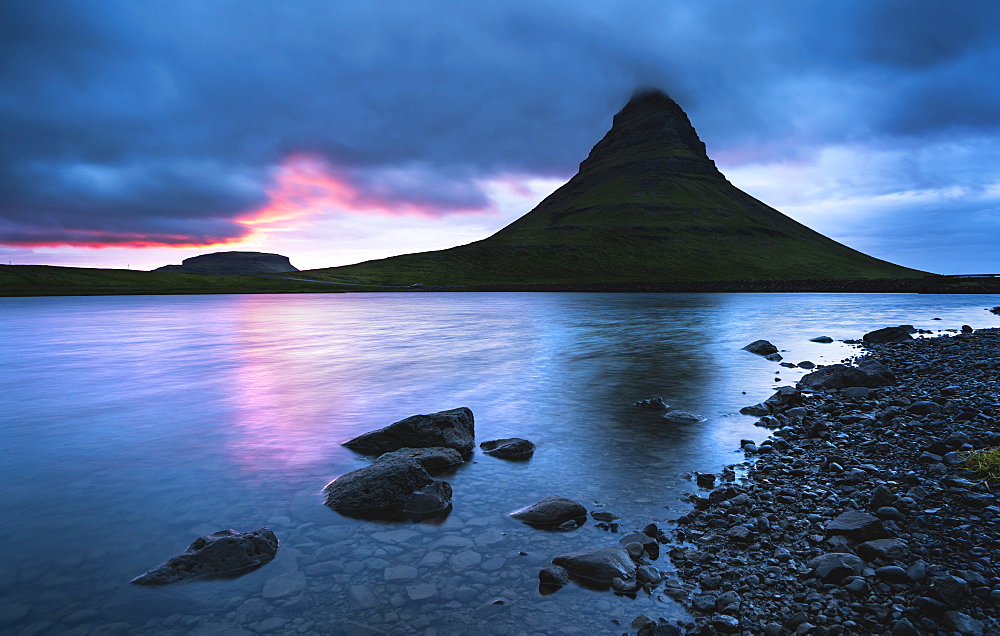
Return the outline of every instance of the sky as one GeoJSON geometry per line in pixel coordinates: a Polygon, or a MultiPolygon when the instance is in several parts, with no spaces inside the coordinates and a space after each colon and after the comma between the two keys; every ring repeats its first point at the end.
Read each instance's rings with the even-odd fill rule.
{"type": "Polygon", "coordinates": [[[1000,4],[992,0],[951,2],[919,0],[688,0],[531,0],[287,1],[211,0],[4,0],[0,5],[0,263],[151,269],[203,253],[231,250],[283,253],[302,270],[459,245],[486,237],[522,215],[569,178],[637,87],[660,87],[684,108],[718,166],[733,184],[799,221],[858,250],[907,266],[939,273],[1000,273],[1000,49],[1000,4]]]}

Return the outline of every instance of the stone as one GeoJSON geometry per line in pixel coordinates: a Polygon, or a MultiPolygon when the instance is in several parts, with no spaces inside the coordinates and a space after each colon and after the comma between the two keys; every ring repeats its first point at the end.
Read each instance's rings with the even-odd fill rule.
{"type": "Polygon", "coordinates": [[[802,405],[802,396],[800,391],[794,387],[790,386],[784,386],[778,388],[776,392],[763,403],[770,411],[776,413],[802,405]]]}
{"type": "Polygon", "coordinates": [[[816,336],[818,337],[811,338],[809,342],[820,343],[832,343],[833,339],[828,336],[816,336]]]}
{"type": "Polygon", "coordinates": [[[813,390],[820,389],[841,389],[849,387],[863,387],[872,388],[889,385],[895,381],[895,376],[883,365],[876,362],[863,360],[856,366],[837,364],[827,366],[805,375],[799,381],[799,385],[804,388],[813,390]]]}
{"type": "Polygon", "coordinates": [[[633,404],[638,407],[650,410],[663,411],[667,410],[670,408],[661,397],[655,397],[637,401],[633,404]]]}
{"type": "Polygon", "coordinates": [[[861,574],[865,565],[863,560],[857,556],[849,553],[828,553],[816,557],[809,561],[808,566],[815,576],[825,583],[838,583],[848,576],[861,574]]]}
{"type": "Polygon", "coordinates": [[[807,361],[802,361],[797,364],[798,368],[808,369],[812,369],[816,368],[816,364],[811,361],[805,360],[807,361]]]}
{"type": "Polygon", "coordinates": [[[967,581],[961,578],[951,575],[933,577],[930,581],[931,587],[931,594],[947,606],[952,607],[958,607],[968,598],[971,593],[971,589],[967,581]]]}
{"type": "Polygon", "coordinates": [[[942,412],[941,406],[934,402],[928,401],[917,401],[907,407],[906,411],[913,414],[919,415],[923,415],[942,412]]]}
{"type": "Polygon", "coordinates": [[[903,618],[895,623],[891,631],[891,636],[918,636],[920,634],[909,620],[903,618]]]}
{"type": "Polygon", "coordinates": [[[185,552],[133,579],[130,583],[138,585],[161,585],[197,579],[233,577],[257,568],[274,559],[278,548],[278,539],[271,530],[265,527],[250,532],[242,533],[229,529],[202,536],[192,542],[185,552]]]}
{"type": "Polygon", "coordinates": [[[864,342],[872,344],[895,343],[900,343],[913,340],[909,330],[904,326],[887,327],[870,332],[865,334],[862,339],[864,342]]]}
{"type": "Polygon", "coordinates": [[[583,505],[573,500],[557,496],[551,496],[510,513],[511,517],[533,526],[557,526],[571,520],[576,521],[579,525],[586,519],[587,511],[583,505]]]}
{"type": "Polygon", "coordinates": [[[897,584],[901,583],[905,583],[909,581],[906,571],[902,567],[894,565],[890,565],[886,566],[882,566],[875,569],[875,573],[878,578],[889,583],[893,583],[897,584]]]}
{"type": "Polygon", "coordinates": [[[440,480],[435,480],[413,493],[403,502],[402,512],[412,519],[418,520],[430,516],[436,516],[450,509],[452,502],[452,488],[448,482],[440,480]]]}
{"type": "Polygon", "coordinates": [[[386,582],[395,582],[408,581],[416,579],[419,573],[416,567],[408,565],[400,565],[398,566],[386,567],[383,572],[383,577],[386,582]]]}
{"type": "Polygon", "coordinates": [[[721,614],[711,618],[711,626],[720,632],[727,633],[733,633],[738,632],[740,628],[739,621],[737,618],[725,614],[721,614]]]}
{"type": "Polygon", "coordinates": [[[426,448],[402,448],[384,454],[378,457],[375,461],[388,461],[403,458],[415,459],[429,474],[435,474],[448,470],[464,463],[462,455],[456,449],[445,447],[430,447],[426,448]]]}
{"type": "Polygon", "coordinates": [[[663,416],[667,421],[678,424],[695,424],[704,422],[708,419],[698,414],[686,411],[670,411],[663,416]]]}
{"type": "Polygon", "coordinates": [[[842,513],[826,524],[826,532],[831,535],[841,535],[858,542],[866,541],[875,539],[886,538],[888,534],[879,518],[867,513],[855,510],[851,510],[842,513]]]}
{"type": "Polygon", "coordinates": [[[263,588],[262,597],[267,600],[282,598],[297,594],[305,590],[306,586],[306,581],[305,574],[301,572],[292,572],[279,575],[267,580],[263,588]]]}
{"type": "Polygon", "coordinates": [[[437,590],[436,586],[430,583],[419,583],[421,584],[410,585],[406,587],[407,596],[414,601],[420,601],[435,597],[437,594],[437,590]]]}
{"type": "Polygon", "coordinates": [[[765,356],[777,353],[778,351],[777,347],[768,341],[766,340],[757,340],[741,348],[744,350],[758,355],[765,356]]]}
{"type": "Polygon", "coordinates": [[[892,538],[883,538],[864,542],[858,545],[856,549],[858,555],[867,561],[874,561],[878,559],[891,562],[905,559],[910,555],[910,551],[906,543],[901,540],[892,538]]]}
{"type": "Polygon", "coordinates": [[[557,556],[553,559],[553,563],[566,569],[571,575],[604,584],[610,584],[612,579],[617,578],[628,580],[633,578],[636,572],[637,566],[624,548],[616,547],[603,547],[595,550],[569,553],[557,556]]]}
{"type": "Polygon", "coordinates": [[[470,456],[475,446],[474,439],[474,419],[472,411],[465,407],[428,414],[414,415],[377,430],[365,433],[342,444],[351,450],[372,455],[379,455],[404,448],[448,447],[457,451],[464,457],[470,456]]]}
{"type": "Polygon", "coordinates": [[[955,611],[949,611],[944,614],[948,620],[956,631],[963,636],[983,636],[985,627],[984,623],[966,614],[955,611]]]}
{"type": "Polygon", "coordinates": [[[566,585],[569,581],[569,574],[565,568],[552,564],[548,564],[539,571],[539,579],[541,584],[556,586],[561,586],[566,585]]]}
{"type": "Polygon", "coordinates": [[[405,457],[398,457],[374,462],[370,465],[343,475],[328,484],[323,491],[326,495],[325,505],[345,515],[375,518],[395,518],[399,516],[403,506],[412,495],[432,483],[432,478],[416,459],[405,457]]]}
{"type": "Polygon", "coordinates": [[[663,578],[659,571],[651,566],[645,565],[637,568],[637,578],[640,582],[650,584],[658,584],[663,578]]]}
{"type": "Polygon", "coordinates": [[[534,452],[536,447],[533,443],[528,440],[521,438],[506,438],[496,440],[486,441],[480,444],[480,448],[488,455],[499,458],[519,460],[530,458],[534,452]]]}

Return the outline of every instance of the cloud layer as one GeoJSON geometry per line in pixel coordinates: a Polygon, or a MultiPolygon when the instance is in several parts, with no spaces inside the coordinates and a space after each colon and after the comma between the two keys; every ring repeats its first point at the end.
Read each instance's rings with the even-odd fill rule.
{"type": "MultiPolygon", "coordinates": [[[[725,172],[764,166],[818,165],[831,148],[852,148],[858,158],[871,151],[880,157],[878,178],[844,186],[835,196],[851,201],[931,188],[982,188],[994,196],[955,200],[944,214],[994,228],[997,161],[973,148],[999,150],[1000,98],[991,69],[1000,68],[1000,4],[990,2],[868,1],[654,2],[586,3],[551,0],[462,3],[447,1],[337,3],[315,0],[251,4],[240,0],[58,1],[8,0],[0,8],[0,246],[203,245],[239,243],[262,229],[246,222],[274,204],[273,195],[295,157],[310,157],[349,194],[328,203],[377,215],[413,214],[446,219],[493,209],[483,184],[507,175],[569,177],[637,85],[665,88],[683,106],[725,172]],[[950,148],[956,163],[912,158],[950,148]]],[[[918,240],[903,221],[914,209],[904,206],[880,213],[897,221],[901,250],[918,240]]],[[[850,227],[844,234],[865,237],[864,228],[850,227]]],[[[830,198],[807,200],[820,209],[830,198]]]]}

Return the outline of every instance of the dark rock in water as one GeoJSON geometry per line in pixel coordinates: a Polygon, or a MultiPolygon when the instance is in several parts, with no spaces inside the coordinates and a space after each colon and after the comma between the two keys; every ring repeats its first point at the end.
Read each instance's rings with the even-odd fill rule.
{"type": "Polygon", "coordinates": [[[865,566],[864,561],[857,556],[849,553],[828,553],[816,557],[809,561],[808,566],[813,573],[824,583],[840,583],[845,577],[862,574],[865,566]]]}
{"type": "Polygon", "coordinates": [[[741,414],[756,416],[763,416],[770,415],[771,412],[769,408],[762,403],[758,403],[758,404],[747,406],[740,409],[741,414]]]}
{"type": "Polygon", "coordinates": [[[411,416],[383,428],[363,434],[344,443],[347,448],[363,453],[377,455],[404,448],[446,447],[455,449],[465,457],[469,456],[475,447],[474,438],[474,420],[472,411],[465,407],[428,414],[411,416]]]}
{"type": "Polygon", "coordinates": [[[132,584],[153,586],[198,579],[231,577],[239,575],[261,566],[274,558],[278,548],[278,540],[269,528],[260,528],[250,532],[242,533],[229,529],[202,536],[192,542],[185,553],[171,558],[163,564],[133,579],[132,584]]]}
{"type": "Polygon", "coordinates": [[[855,510],[851,510],[842,513],[826,524],[826,532],[831,535],[842,535],[855,541],[864,541],[885,538],[888,534],[879,518],[867,513],[855,510]]]}
{"type": "Polygon", "coordinates": [[[812,369],[816,368],[816,364],[811,361],[806,360],[800,362],[796,365],[800,368],[807,369],[812,369]]]}
{"type": "Polygon", "coordinates": [[[819,336],[814,338],[810,339],[810,342],[821,343],[832,343],[833,339],[828,336],[819,336]]]}
{"type": "Polygon", "coordinates": [[[426,486],[412,493],[404,502],[402,506],[403,512],[409,517],[418,519],[430,516],[436,516],[450,508],[452,500],[452,488],[448,482],[440,480],[435,480],[426,486]]]}
{"type": "Polygon", "coordinates": [[[765,359],[774,362],[780,362],[784,358],[778,353],[774,353],[763,356],[765,359]]]}
{"type": "Polygon", "coordinates": [[[414,494],[433,482],[431,477],[418,461],[412,458],[400,457],[379,460],[370,465],[338,477],[324,488],[327,506],[343,514],[371,518],[397,518],[403,507],[414,494]]]}
{"type": "Polygon", "coordinates": [[[555,557],[552,562],[556,565],[563,567],[572,575],[604,584],[610,584],[613,578],[628,580],[634,578],[637,567],[635,563],[624,548],[616,547],[605,547],[590,551],[569,553],[555,557]]]}
{"type": "Polygon", "coordinates": [[[299,270],[290,263],[288,257],[276,254],[253,252],[230,251],[206,254],[184,259],[181,265],[167,265],[153,271],[228,275],[295,272],[299,270]]]}
{"type": "Polygon", "coordinates": [[[969,325],[962,325],[961,329],[962,333],[973,333],[974,329],[969,325]]]}
{"type": "Polygon", "coordinates": [[[910,334],[913,327],[905,326],[899,326],[897,327],[888,327],[876,330],[865,334],[862,338],[864,342],[873,344],[894,343],[899,343],[914,340],[910,334]]]}
{"type": "Polygon", "coordinates": [[[778,352],[778,348],[768,341],[766,340],[757,340],[743,347],[742,349],[751,353],[763,356],[767,356],[778,352]]]}
{"type": "Polygon", "coordinates": [[[679,424],[694,424],[706,421],[706,418],[700,415],[686,411],[672,411],[667,413],[663,417],[668,421],[679,424]]]}
{"type": "Polygon", "coordinates": [[[652,398],[636,401],[634,404],[639,407],[651,410],[665,411],[669,409],[669,405],[666,404],[660,396],[652,398]]]}
{"type": "Polygon", "coordinates": [[[716,475],[709,473],[699,473],[696,477],[696,482],[698,486],[705,488],[710,488],[714,487],[716,480],[716,475]]]}
{"type": "Polygon", "coordinates": [[[433,474],[444,471],[464,463],[462,455],[456,449],[444,447],[429,447],[427,448],[403,448],[386,453],[378,457],[376,461],[390,461],[403,458],[415,459],[428,473],[433,474]]]}
{"type": "Polygon", "coordinates": [[[480,444],[480,448],[488,455],[505,459],[526,459],[531,457],[536,448],[534,444],[528,440],[520,438],[507,438],[495,440],[487,441],[480,444]]]}
{"type": "Polygon", "coordinates": [[[568,521],[576,521],[580,525],[586,518],[588,512],[582,504],[567,498],[555,496],[550,496],[530,505],[510,513],[511,517],[530,525],[543,527],[558,526],[568,521]]]}
{"type": "Polygon", "coordinates": [[[805,375],[798,381],[801,387],[814,390],[819,389],[840,389],[850,387],[866,387],[871,388],[885,386],[895,381],[895,376],[885,367],[878,362],[863,360],[855,367],[839,364],[830,365],[805,375]]]}
{"type": "Polygon", "coordinates": [[[569,575],[566,569],[558,565],[550,564],[542,568],[539,572],[539,579],[541,584],[556,586],[562,586],[569,583],[569,575]]]}

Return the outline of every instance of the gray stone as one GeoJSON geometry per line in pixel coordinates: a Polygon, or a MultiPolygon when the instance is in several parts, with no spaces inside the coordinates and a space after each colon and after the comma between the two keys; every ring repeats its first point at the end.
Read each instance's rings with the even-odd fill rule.
{"type": "Polygon", "coordinates": [[[528,440],[521,438],[506,438],[495,440],[487,441],[480,444],[480,448],[488,455],[498,458],[519,460],[531,457],[535,450],[535,445],[528,440]]]}
{"type": "Polygon", "coordinates": [[[567,498],[555,496],[550,496],[530,505],[510,513],[510,517],[534,526],[557,526],[567,521],[573,520],[578,521],[587,517],[587,510],[582,504],[567,498]]]}
{"type": "Polygon", "coordinates": [[[867,343],[877,344],[888,343],[899,343],[914,340],[907,327],[901,326],[897,327],[887,327],[867,333],[863,336],[862,340],[867,343]]]}
{"type": "Polygon", "coordinates": [[[816,557],[809,561],[808,566],[813,573],[824,583],[837,583],[849,576],[861,574],[864,568],[864,561],[857,556],[849,553],[828,553],[816,557]]]}
{"type": "Polygon", "coordinates": [[[744,350],[758,355],[765,356],[777,353],[779,349],[767,340],[757,340],[741,348],[744,350]]]}
{"type": "Polygon", "coordinates": [[[651,566],[645,565],[637,568],[637,578],[641,583],[656,584],[662,580],[662,576],[659,571],[651,566]]]}
{"type": "Polygon", "coordinates": [[[855,510],[851,510],[842,513],[826,524],[826,532],[831,535],[841,535],[858,542],[884,538],[888,535],[880,519],[870,514],[855,510]]]}
{"type": "Polygon", "coordinates": [[[462,456],[456,449],[445,447],[429,447],[427,448],[403,448],[383,454],[375,461],[382,461],[403,458],[411,458],[418,462],[432,475],[455,467],[465,462],[462,456]]]}
{"type": "Polygon", "coordinates": [[[698,414],[686,411],[671,411],[662,416],[669,422],[680,424],[696,424],[706,421],[705,417],[698,414]]]}
{"type": "Polygon", "coordinates": [[[636,570],[636,565],[624,548],[616,547],[605,547],[589,551],[569,553],[555,557],[553,563],[564,568],[572,575],[601,583],[608,584],[616,577],[625,580],[634,578],[636,570]]]}
{"type": "Polygon", "coordinates": [[[906,411],[913,414],[919,415],[923,415],[942,412],[941,406],[934,402],[930,401],[917,401],[907,407],[906,411]]]}
{"type": "Polygon", "coordinates": [[[550,564],[542,568],[539,572],[539,577],[540,583],[555,586],[561,586],[569,583],[569,575],[566,569],[560,566],[550,564]]]}
{"type": "Polygon", "coordinates": [[[464,457],[470,456],[474,448],[474,419],[472,411],[466,407],[454,409],[435,413],[411,416],[383,428],[363,434],[344,443],[347,448],[366,454],[378,455],[404,448],[446,447],[455,449],[464,457]]]}
{"type": "Polygon", "coordinates": [[[948,611],[945,615],[955,630],[964,636],[983,636],[985,627],[984,623],[975,619],[968,615],[957,611],[948,611]]]}
{"type": "Polygon", "coordinates": [[[652,398],[636,401],[634,404],[639,407],[650,410],[664,411],[669,409],[669,405],[666,404],[660,396],[652,398]]]}
{"type": "Polygon", "coordinates": [[[405,565],[386,567],[383,572],[384,581],[391,582],[409,581],[417,578],[419,572],[416,567],[405,565]]]}
{"type": "Polygon", "coordinates": [[[843,389],[849,387],[867,387],[871,388],[885,386],[894,382],[896,377],[882,364],[869,360],[862,360],[855,366],[836,364],[827,366],[805,375],[799,381],[799,385],[808,389],[843,389]]]}
{"type": "Polygon", "coordinates": [[[878,578],[889,583],[904,583],[909,581],[906,571],[901,567],[893,565],[889,565],[876,568],[875,573],[878,578]]]}
{"type": "Polygon", "coordinates": [[[958,607],[968,598],[971,593],[971,589],[967,581],[958,577],[950,575],[933,577],[930,582],[932,595],[948,606],[953,607],[958,607]]]}
{"type": "Polygon", "coordinates": [[[810,339],[810,342],[821,343],[832,343],[833,339],[828,336],[819,336],[810,339]]]}
{"type": "Polygon", "coordinates": [[[883,538],[864,542],[857,546],[857,554],[862,558],[868,561],[875,561],[877,558],[885,561],[899,561],[905,559],[910,555],[910,551],[906,543],[902,540],[891,538],[883,538]]]}
{"type": "Polygon", "coordinates": [[[412,585],[406,587],[407,594],[410,599],[414,601],[424,600],[435,597],[437,594],[437,590],[436,586],[430,583],[422,583],[418,584],[412,585]]]}
{"type": "Polygon", "coordinates": [[[229,529],[202,536],[191,543],[186,552],[171,558],[163,564],[133,579],[131,583],[139,585],[160,585],[196,579],[237,576],[267,563],[275,557],[278,547],[278,539],[269,528],[260,528],[250,532],[242,533],[229,529]]]}
{"type": "Polygon", "coordinates": [[[452,499],[452,489],[448,481],[434,480],[429,484],[414,492],[403,502],[402,511],[411,518],[418,518],[438,514],[447,510],[451,507],[452,499]]]}
{"type": "Polygon", "coordinates": [[[262,597],[265,599],[275,599],[287,597],[305,591],[306,583],[305,575],[300,572],[290,572],[273,577],[266,582],[263,589],[262,597]]]}
{"type": "Polygon", "coordinates": [[[361,610],[374,608],[378,605],[378,601],[376,597],[368,587],[361,585],[353,585],[348,588],[347,593],[349,606],[355,610],[361,610]]]}
{"type": "Polygon", "coordinates": [[[398,514],[404,504],[412,495],[432,482],[431,477],[418,461],[412,458],[400,457],[376,462],[370,465],[338,477],[323,489],[326,496],[326,505],[341,513],[361,516],[384,517],[392,517],[398,514]]]}

